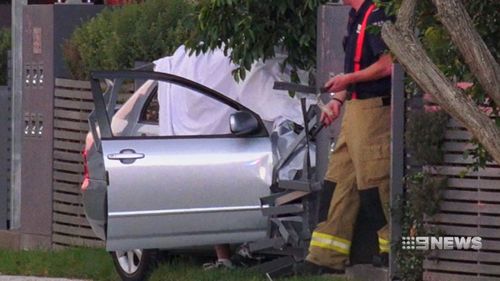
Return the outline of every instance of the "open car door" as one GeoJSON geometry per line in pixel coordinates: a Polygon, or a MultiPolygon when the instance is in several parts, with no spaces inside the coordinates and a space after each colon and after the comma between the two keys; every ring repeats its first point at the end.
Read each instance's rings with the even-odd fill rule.
{"type": "Polygon", "coordinates": [[[272,181],[273,157],[270,139],[261,119],[257,114],[231,99],[209,88],[178,76],[163,73],[139,71],[123,71],[119,72],[95,72],[90,75],[95,108],[89,119],[96,147],[103,157],[107,180],[107,218],[106,247],[109,251],[133,249],[164,249],[250,241],[265,237],[267,221],[261,212],[260,198],[269,194],[272,181]],[[218,135],[163,136],[117,136],[112,133],[111,122],[120,86],[127,80],[155,80],[202,95],[231,108],[235,112],[231,116],[231,128],[233,133],[218,135]],[[113,86],[103,94],[102,83],[106,79],[113,81],[113,86]]]}

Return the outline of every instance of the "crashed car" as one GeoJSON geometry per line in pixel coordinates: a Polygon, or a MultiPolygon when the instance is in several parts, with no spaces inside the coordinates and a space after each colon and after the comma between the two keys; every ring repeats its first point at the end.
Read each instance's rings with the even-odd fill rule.
{"type": "Polygon", "coordinates": [[[111,252],[117,271],[123,280],[143,280],[159,250],[182,249],[226,243],[239,244],[264,238],[269,229],[269,220],[261,213],[267,206],[260,200],[272,193],[271,188],[281,178],[290,179],[301,169],[304,157],[297,157],[301,152],[289,153],[290,146],[298,147],[297,135],[289,124],[300,123],[303,117],[299,101],[280,91],[281,97],[276,92],[266,93],[272,86],[268,85],[277,78],[273,73],[280,73],[279,64],[268,62],[256,65],[243,85],[234,82],[231,72],[234,68],[221,51],[197,57],[189,56],[181,46],[172,57],[156,61],[156,71],[95,72],[90,75],[95,108],[89,117],[90,131],[84,148],[85,178],[81,186],[86,216],[96,235],[106,241],[106,249],[111,252]],[[120,89],[127,82],[145,81],[117,111],[120,89]],[[198,69],[217,69],[220,74],[200,73],[198,69]],[[183,76],[195,78],[206,86],[193,81],[183,76]],[[169,74],[163,72],[174,72],[184,76],[169,74]],[[289,121],[283,122],[282,115],[289,121]],[[224,90],[223,94],[214,89],[224,90]]]}
{"type": "MultiPolygon", "coordinates": [[[[293,154],[286,151],[290,143],[288,136],[297,134],[285,124],[272,131],[272,127],[259,114],[224,94],[180,76],[156,72],[132,71],[116,72],[93,72],[91,80],[95,109],[89,117],[91,132],[87,137],[84,153],[86,174],[82,189],[86,217],[97,236],[106,241],[106,249],[111,252],[117,271],[123,280],[142,280],[149,270],[159,250],[182,249],[226,243],[239,244],[264,238],[269,229],[269,219],[261,214],[267,206],[260,200],[272,193],[271,188],[280,177],[292,178],[303,162],[289,160],[293,154]],[[191,134],[189,130],[183,134],[164,134],[159,122],[164,118],[173,118],[168,113],[161,117],[159,97],[164,105],[166,97],[171,100],[172,96],[161,96],[158,91],[161,87],[186,94],[203,97],[203,105],[208,100],[227,110],[221,121],[228,128],[228,132],[191,134]],[[147,81],[116,111],[119,90],[125,81],[147,81]],[[103,83],[107,81],[107,87],[103,90],[103,83]],[[288,168],[283,168],[286,161],[288,168]]],[[[180,105],[174,102],[169,105],[173,107],[180,105]]],[[[277,109],[271,106],[273,113],[277,109]]]]}
{"type": "MultiPolygon", "coordinates": [[[[193,82],[171,75],[155,73],[147,74],[133,73],[134,78],[145,78],[150,80],[115,114],[114,123],[110,122],[112,113],[106,105],[102,95],[94,94],[95,104],[95,123],[91,124],[93,133],[93,144],[87,146],[88,187],[83,191],[84,203],[87,217],[96,234],[106,241],[106,249],[113,252],[120,276],[132,279],[136,274],[140,274],[153,253],[138,249],[167,249],[224,243],[240,243],[264,237],[266,229],[266,220],[261,214],[260,198],[268,194],[272,182],[273,158],[269,136],[259,116],[243,106],[214,91],[193,82]],[[228,121],[233,134],[216,136],[157,137],[157,127],[150,121],[155,101],[156,88],[153,78],[198,91],[234,109],[234,113],[228,121]],[[120,121],[128,122],[123,128],[120,121]]],[[[114,78],[107,75],[96,73],[93,78],[114,78]]]]}

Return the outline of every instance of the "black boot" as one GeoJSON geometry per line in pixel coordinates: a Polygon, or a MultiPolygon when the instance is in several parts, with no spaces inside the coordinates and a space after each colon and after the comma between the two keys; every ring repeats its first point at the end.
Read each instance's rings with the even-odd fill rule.
{"type": "Polygon", "coordinates": [[[304,262],[297,264],[295,268],[295,275],[298,276],[309,276],[314,275],[333,274],[344,274],[346,270],[342,269],[335,269],[324,266],[322,266],[312,263],[313,262],[304,261],[304,262]]]}
{"type": "Polygon", "coordinates": [[[380,253],[378,254],[373,256],[372,263],[373,266],[376,267],[388,267],[389,260],[389,256],[388,253],[380,253]]]}

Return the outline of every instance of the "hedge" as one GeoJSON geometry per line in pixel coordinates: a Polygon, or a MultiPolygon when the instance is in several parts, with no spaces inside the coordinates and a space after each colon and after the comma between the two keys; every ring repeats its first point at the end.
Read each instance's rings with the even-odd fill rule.
{"type": "Polygon", "coordinates": [[[7,52],[10,50],[11,46],[11,33],[10,29],[6,28],[2,28],[1,30],[0,28],[0,85],[5,85],[7,84],[8,74],[8,57],[7,52]]]}
{"type": "Polygon", "coordinates": [[[64,45],[64,58],[74,79],[87,79],[91,70],[115,70],[131,68],[135,61],[151,61],[170,54],[187,39],[194,22],[192,17],[193,5],[190,1],[182,0],[148,0],[143,3],[126,5],[118,8],[106,8],[98,15],[75,30],[71,37],[64,45]]]}

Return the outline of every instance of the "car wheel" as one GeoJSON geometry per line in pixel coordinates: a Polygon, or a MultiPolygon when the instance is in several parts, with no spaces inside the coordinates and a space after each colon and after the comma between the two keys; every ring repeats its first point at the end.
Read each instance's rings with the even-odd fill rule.
{"type": "Polygon", "coordinates": [[[133,249],[135,250],[119,251],[111,252],[116,271],[117,271],[123,281],[137,281],[146,280],[152,270],[156,266],[157,260],[157,250],[153,250],[133,249]]]}

